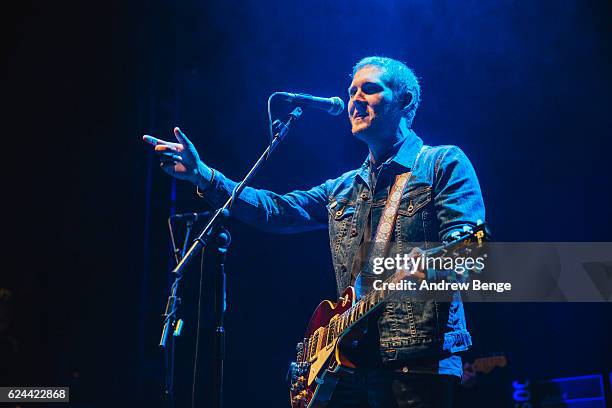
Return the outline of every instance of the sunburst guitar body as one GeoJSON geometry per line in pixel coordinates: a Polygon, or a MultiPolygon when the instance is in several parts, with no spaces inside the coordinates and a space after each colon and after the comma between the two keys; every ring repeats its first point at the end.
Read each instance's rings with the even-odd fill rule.
{"type": "Polygon", "coordinates": [[[329,400],[339,378],[346,372],[350,372],[355,366],[342,352],[342,346],[345,342],[355,340],[362,333],[357,329],[343,334],[341,328],[349,322],[346,317],[356,303],[354,287],[348,287],[338,301],[334,303],[328,300],[321,302],[314,312],[307,327],[304,341],[297,344],[297,361],[291,364],[289,375],[291,384],[290,389],[290,396],[292,408],[303,408],[324,407],[329,400]]]}

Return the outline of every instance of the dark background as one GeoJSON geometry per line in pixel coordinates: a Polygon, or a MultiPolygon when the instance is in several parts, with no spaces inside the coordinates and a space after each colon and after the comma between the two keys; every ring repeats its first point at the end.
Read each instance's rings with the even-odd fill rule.
{"type": "MultiPolygon", "coordinates": [[[[243,175],[267,144],[266,100],[270,92],[284,90],[345,98],[352,65],[365,55],[386,55],[406,61],[420,77],[423,95],[413,128],[428,144],[459,144],[477,169],[487,208],[487,219],[498,241],[611,241],[609,156],[611,79],[610,4],[604,1],[389,1],[231,2],[194,0],[179,2],[22,2],[4,18],[9,44],[3,66],[5,187],[5,261],[0,286],[11,293],[2,303],[2,385],[71,385],[73,406],[161,406],[162,361],[157,346],[171,257],[165,220],[170,213],[206,209],[187,183],[174,183],[158,167],[156,158],[140,139],[143,132],[171,140],[173,126],[179,125],[199,149],[202,159],[235,180],[243,175]]],[[[229,306],[228,315],[227,406],[288,406],[285,371],[312,310],[321,299],[335,296],[326,231],[290,236],[274,236],[231,221],[233,240],[228,266],[229,306]]],[[[610,372],[610,304],[468,305],[468,317],[475,340],[473,355],[502,351],[509,356],[508,379],[543,378],[610,372]]],[[[347,118],[309,110],[255,180],[255,186],[279,192],[307,188],[362,164],[366,147],[352,138],[347,118]]],[[[176,378],[178,407],[190,402],[199,268],[195,264],[185,276],[182,313],[187,325],[178,343],[176,378]]],[[[210,279],[205,276],[197,398],[200,406],[209,406],[211,335],[212,329],[210,279]]],[[[510,401],[509,381],[498,398],[510,401]]],[[[275,106],[278,116],[284,117],[287,106],[275,106]]]]}

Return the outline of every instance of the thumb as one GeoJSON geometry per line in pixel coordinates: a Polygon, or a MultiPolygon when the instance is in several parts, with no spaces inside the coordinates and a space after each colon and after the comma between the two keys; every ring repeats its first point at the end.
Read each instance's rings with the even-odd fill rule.
{"type": "Polygon", "coordinates": [[[193,146],[191,142],[186,136],[180,129],[179,127],[175,127],[174,129],[174,133],[177,140],[186,148],[190,148],[193,146]]]}

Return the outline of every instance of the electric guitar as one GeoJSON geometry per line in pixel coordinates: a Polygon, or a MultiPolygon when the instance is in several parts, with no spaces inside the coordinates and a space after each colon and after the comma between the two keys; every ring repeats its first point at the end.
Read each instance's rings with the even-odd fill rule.
{"type": "MultiPolygon", "coordinates": [[[[291,363],[287,376],[290,383],[290,400],[292,408],[305,408],[324,407],[328,402],[339,379],[356,367],[342,352],[343,345],[358,338],[363,333],[359,330],[351,330],[361,321],[398,291],[386,289],[390,285],[382,285],[383,290],[374,290],[357,301],[354,287],[348,287],[336,303],[326,300],[322,301],[313,314],[307,327],[303,341],[298,343],[296,361],[291,363]]],[[[481,248],[484,244],[485,226],[482,222],[471,231],[466,231],[449,244],[424,251],[422,255],[427,257],[440,256],[458,256],[471,253],[474,248],[481,248]]],[[[399,271],[384,282],[397,282],[406,277],[406,271],[399,271]]]]}

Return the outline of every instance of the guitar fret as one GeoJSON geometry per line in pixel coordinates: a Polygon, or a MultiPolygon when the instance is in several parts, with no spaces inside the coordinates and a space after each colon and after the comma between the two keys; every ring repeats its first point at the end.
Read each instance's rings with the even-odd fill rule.
{"type": "Polygon", "coordinates": [[[318,340],[318,332],[312,336],[312,342],[311,346],[310,359],[314,358],[316,351],[318,340]]]}
{"type": "Polygon", "coordinates": [[[309,347],[308,360],[311,360],[313,356],[313,347],[316,342],[314,336],[314,335],[310,337],[309,347]]]}
{"type": "Polygon", "coordinates": [[[337,316],[333,319],[332,318],[330,333],[331,331],[332,342],[337,336],[337,324],[338,320],[337,316]]]}
{"type": "Polygon", "coordinates": [[[308,348],[309,338],[304,338],[303,343],[302,355],[301,362],[309,361],[308,360],[308,348]]]}

